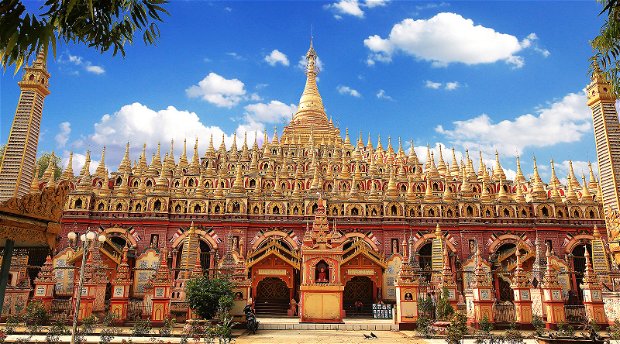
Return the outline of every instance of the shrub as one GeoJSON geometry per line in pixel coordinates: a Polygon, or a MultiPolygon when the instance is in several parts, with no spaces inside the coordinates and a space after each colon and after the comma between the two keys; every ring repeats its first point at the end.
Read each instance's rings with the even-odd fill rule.
{"type": "Polygon", "coordinates": [[[609,329],[610,339],[615,340],[620,340],[620,321],[617,319],[616,319],[609,329]]]}
{"type": "Polygon", "coordinates": [[[440,320],[447,320],[451,319],[454,313],[454,309],[452,307],[449,302],[449,294],[447,288],[443,288],[439,295],[436,308],[437,318],[440,320]]]}
{"type": "Polygon", "coordinates": [[[524,338],[521,332],[521,331],[518,330],[515,322],[512,322],[508,330],[506,330],[505,335],[505,342],[509,344],[524,344],[524,338]]]}
{"type": "Polygon", "coordinates": [[[557,332],[559,336],[568,337],[574,337],[575,331],[574,327],[569,324],[565,322],[561,322],[558,324],[558,328],[557,332]]]}
{"type": "Polygon", "coordinates": [[[432,324],[433,321],[425,315],[420,315],[422,316],[419,316],[416,323],[417,325],[417,332],[422,336],[425,338],[430,338],[433,333],[432,324]]]}
{"type": "Polygon", "coordinates": [[[7,335],[9,335],[15,333],[15,330],[21,321],[21,317],[18,315],[9,315],[7,318],[5,326],[5,331],[7,335]]]}
{"type": "Polygon", "coordinates": [[[161,336],[170,336],[172,333],[173,328],[176,322],[175,318],[169,317],[164,320],[163,325],[158,331],[161,336]]]}
{"type": "Polygon", "coordinates": [[[132,329],[132,335],[135,336],[141,336],[146,335],[150,333],[152,328],[150,321],[150,319],[138,319],[134,324],[133,328],[132,329]]]}
{"type": "Polygon", "coordinates": [[[465,315],[460,312],[456,312],[453,316],[451,320],[450,326],[447,328],[447,332],[446,341],[448,344],[459,344],[463,340],[464,336],[468,333],[468,329],[466,323],[467,320],[465,315]]]}
{"type": "Polygon", "coordinates": [[[540,337],[545,335],[545,323],[540,316],[536,315],[534,315],[532,321],[532,327],[533,325],[535,331],[535,335],[540,337]]]}
{"type": "Polygon", "coordinates": [[[24,321],[27,328],[30,334],[34,334],[38,332],[42,326],[46,324],[49,320],[49,316],[47,311],[41,302],[35,301],[28,303],[24,316],[24,321]]]}
{"type": "Polygon", "coordinates": [[[65,324],[63,320],[56,320],[48,330],[48,332],[46,335],[46,343],[50,344],[53,343],[60,343],[60,337],[61,335],[65,335],[70,333],[65,324]]]}
{"type": "Polygon", "coordinates": [[[233,321],[233,317],[229,313],[227,309],[221,309],[219,312],[219,321],[215,328],[214,334],[218,339],[221,344],[227,344],[232,342],[232,329],[237,323],[233,321]]]}
{"type": "Polygon", "coordinates": [[[219,278],[209,279],[203,275],[197,278],[189,280],[186,285],[186,293],[189,305],[198,315],[204,319],[210,319],[214,317],[219,309],[224,309],[228,311],[232,306],[233,300],[232,284],[229,280],[219,278]]]}
{"type": "Polygon", "coordinates": [[[93,333],[95,326],[98,322],[98,318],[94,315],[90,315],[82,320],[81,331],[84,334],[89,334],[93,333]]]}

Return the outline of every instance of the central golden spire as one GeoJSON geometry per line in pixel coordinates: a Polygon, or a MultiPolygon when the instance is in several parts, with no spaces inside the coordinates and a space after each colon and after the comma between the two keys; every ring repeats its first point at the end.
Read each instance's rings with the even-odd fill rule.
{"type": "Polygon", "coordinates": [[[306,81],[304,89],[300,99],[298,108],[291,121],[284,129],[282,137],[282,142],[286,142],[302,144],[310,143],[315,145],[327,142],[333,142],[338,145],[342,144],[342,139],[339,131],[328,118],[325,112],[322,99],[317,86],[317,76],[319,69],[317,65],[318,57],[313,47],[313,43],[311,39],[309,48],[306,54],[306,81]]]}
{"type": "Polygon", "coordinates": [[[312,41],[311,39],[309,49],[306,54],[307,65],[306,66],[306,74],[307,78],[304,90],[300,99],[298,109],[292,120],[297,121],[303,120],[306,117],[312,117],[319,115],[327,120],[322,100],[316,82],[316,77],[320,70],[317,65],[317,55],[313,47],[312,41]]]}

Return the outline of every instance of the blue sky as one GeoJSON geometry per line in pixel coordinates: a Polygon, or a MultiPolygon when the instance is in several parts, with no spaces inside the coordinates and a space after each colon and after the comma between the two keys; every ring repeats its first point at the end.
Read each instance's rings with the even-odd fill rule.
{"type": "MultiPolygon", "coordinates": [[[[348,0],[336,2],[238,2],[174,1],[167,7],[170,13],[160,25],[161,37],[156,46],[145,46],[139,39],[127,49],[127,57],[103,55],[78,45],[60,46],[55,60],[49,59],[51,95],[46,98],[39,151],[54,151],[66,159],[69,151],[75,151],[74,172],[82,165],[85,151],[90,148],[93,160],[98,161],[103,144],[107,147],[106,165],[113,171],[119,162],[127,141],[131,141],[131,159],[136,160],[144,142],[151,153],[159,140],[167,150],[171,138],[175,138],[175,154],[178,159],[182,138],[187,136],[190,155],[195,137],[199,136],[201,156],[212,133],[217,147],[224,132],[228,145],[236,131],[239,141],[247,129],[251,141],[256,130],[267,129],[271,138],[274,126],[280,131],[294,111],[306,79],[299,62],[308,48],[311,27],[322,67],[318,82],[327,113],[342,130],[348,128],[354,141],[362,131],[365,143],[370,132],[375,147],[380,134],[385,148],[389,135],[394,145],[413,139],[422,159],[427,144],[435,149],[439,143],[463,151],[468,148],[477,165],[479,149],[489,161],[498,149],[504,168],[515,170],[515,156],[520,153],[525,174],[532,173],[531,155],[536,155],[544,175],[552,158],[561,177],[566,173],[567,159],[575,160],[576,173],[587,172],[585,161],[596,159],[590,114],[582,90],[589,80],[587,76],[588,59],[592,52],[588,42],[596,35],[604,19],[598,16],[601,6],[594,1],[541,2],[537,1],[437,2],[348,0]]],[[[6,142],[19,94],[16,77],[10,68],[1,76],[0,141],[6,142]]]]}

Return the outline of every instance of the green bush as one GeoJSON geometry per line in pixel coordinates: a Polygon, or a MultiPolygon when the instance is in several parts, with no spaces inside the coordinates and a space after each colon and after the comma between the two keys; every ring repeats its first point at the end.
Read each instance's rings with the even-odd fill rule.
{"type": "Polygon", "coordinates": [[[468,332],[467,324],[466,323],[467,319],[465,315],[460,312],[456,312],[453,316],[451,320],[450,326],[447,328],[447,332],[446,341],[448,344],[459,344],[463,339],[468,332]]]}
{"type": "Polygon", "coordinates": [[[451,319],[454,313],[454,309],[452,307],[449,302],[449,294],[447,288],[443,288],[441,292],[438,296],[439,296],[437,302],[436,311],[437,319],[442,320],[447,320],[451,319]]]}
{"type": "Polygon", "coordinates": [[[49,319],[49,315],[47,311],[44,307],[42,303],[37,301],[32,302],[28,303],[24,316],[24,321],[27,328],[30,334],[34,334],[39,331],[41,327],[48,323],[49,319]]]}
{"type": "Polygon", "coordinates": [[[558,328],[557,332],[559,336],[566,337],[574,337],[575,333],[575,331],[574,327],[569,324],[565,322],[561,322],[558,324],[558,328]]]}
{"type": "Polygon", "coordinates": [[[15,333],[15,330],[21,321],[21,317],[18,315],[9,315],[7,318],[5,326],[5,331],[7,335],[9,335],[15,333]]]}
{"type": "Polygon", "coordinates": [[[417,327],[417,332],[422,336],[425,338],[429,338],[432,336],[433,332],[432,326],[433,321],[425,315],[421,314],[418,318],[416,323],[417,327]]]}
{"type": "Polygon", "coordinates": [[[524,338],[521,332],[522,331],[519,331],[515,322],[512,322],[508,330],[506,330],[505,335],[505,342],[508,344],[524,344],[524,338]]]}
{"type": "Polygon", "coordinates": [[[532,327],[533,325],[535,331],[535,335],[540,337],[545,335],[545,323],[540,316],[536,315],[534,315],[532,319],[532,327]]]}
{"type": "Polygon", "coordinates": [[[164,320],[163,325],[158,331],[161,336],[170,336],[172,333],[173,328],[176,322],[176,321],[173,317],[169,317],[164,320]]]}
{"type": "Polygon", "coordinates": [[[617,319],[616,319],[609,329],[610,338],[613,340],[620,340],[620,321],[617,319]]]}
{"type": "Polygon", "coordinates": [[[189,280],[186,285],[186,294],[189,305],[198,315],[204,319],[211,319],[217,314],[218,310],[224,310],[228,311],[232,307],[233,301],[232,283],[228,280],[219,278],[209,279],[205,276],[201,276],[197,278],[189,280]]]}
{"type": "Polygon", "coordinates": [[[135,336],[141,336],[146,335],[150,333],[152,328],[150,321],[150,319],[146,318],[148,319],[139,319],[135,322],[133,327],[132,330],[132,335],[135,336]]]}

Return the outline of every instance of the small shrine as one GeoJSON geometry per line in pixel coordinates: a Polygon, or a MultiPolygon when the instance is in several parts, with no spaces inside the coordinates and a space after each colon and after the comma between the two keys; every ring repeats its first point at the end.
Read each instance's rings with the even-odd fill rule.
{"type": "Polygon", "coordinates": [[[303,274],[300,289],[301,294],[300,299],[301,308],[300,315],[301,322],[327,322],[340,323],[345,316],[343,308],[343,296],[344,286],[341,280],[340,267],[342,260],[344,238],[334,228],[330,229],[326,214],[326,201],[319,195],[315,217],[311,228],[307,228],[303,239],[302,258],[303,274]]]}

